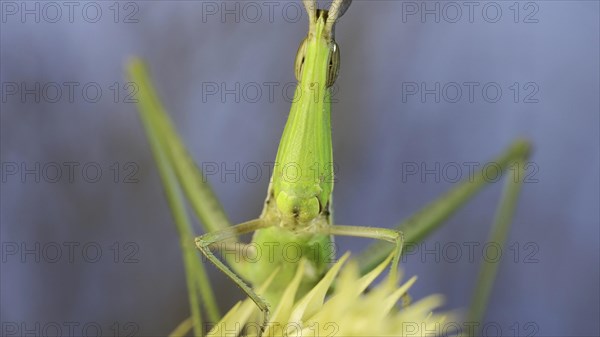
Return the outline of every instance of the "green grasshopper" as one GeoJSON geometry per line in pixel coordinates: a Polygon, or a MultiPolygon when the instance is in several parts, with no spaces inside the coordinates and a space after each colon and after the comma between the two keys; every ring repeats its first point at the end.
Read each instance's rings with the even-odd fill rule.
{"type": "Polygon", "coordinates": [[[342,16],[351,1],[335,1],[329,11],[316,9],[316,0],[304,2],[308,14],[309,32],[299,48],[296,59],[295,72],[298,83],[290,112],[279,146],[264,208],[259,218],[220,231],[208,233],[197,238],[196,245],[204,255],[235,282],[257,305],[264,312],[265,324],[268,320],[269,302],[277,303],[285,286],[291,282],[298,264],[285,257],[282,248],[292,244],[299,249],[308,263],[307,272],[299,289],[309,290],[326,273],[328,260],[332,254],[332,235],[343,235],[379,239],[395,243],[397,253],[392,264],[392,272],[396,272],[403,240],[401,232],[393,229],[332,225],[331,198],[333,190],[333,166],[330,115],[331,105],[330,88],[336,80],[340,63],[339,48],[334,38],[334,29],[337,19],[342,16]],[[232,266],[245,280],[254,285],[261,285],[276,268],[281,268],[278,274],[278,282],[262,298],[231,269],[212,254],[209,246],[248,232],[255,232],[252,242],[262,252],[271,252],[267,256],[255,262],[232,266]]]}
{"type": "MultiPolygon", "coordinates": [[[[483,174],[461,184],[429,205],[394,229],[335,225],[332,217],[333,167],[330,116],[330,89],[337,77],[340,63],[339,47],[335,41],[335,24],[350,6],[351,0],[335,0],[329,10],[317,9],[316,0],[303,0],[309,18],[309,32],[301,44],[296,57],[295,72],[298,83],[296,94],[280,143],[263,210],[259,218],[232,226],[200,170],[195,166],[158,98],[143,64],[139,59],[129,64],[129,77],[139,85],[138,105],[141,117],[153,151],[181,240],[194,332],[200,336],[202,319],[198,297],[202,298],[210,320],[217,321],[219,317],[214,297],[203,266],[194,250],[192,242],[217,267],[236,283],[256,304],[263,313],[263,329],[268,321],[270,307],[278,302],[281,293],[294,275],[299,263],[285,258],[282,248],[291,243],[300,249],[302,256],[308,264],[298,297],[309,290],[327,270],[329,261],[334,253],[332,235],[342,235],[377,239],[393,243],[375,243],[358,257],[363,274],[393,253],[392,273],[396,272],[404,241],[417,242],[423,239],[488,183],[483,174]],[[268,256],[249,262],[223,254],[227,264],[218,259],[210,250],[216,246],[235,249],[268,252],[268,256]],[[195,238],[184,207],[184,195],[189,200],[194,212],[204,225],[206,233],[195,238]],[[262,284],[276,270],[278,280],[260,297],[252,288],[262,284]],[[254,232],[251,244],[243,246],[238,243],[238,235],[254,232]]],[[[492,239],[497,242],[504,243],[515,207],[524,165],[529,153],[529,143],[517,140],[496,162],[503,170],[516,162],[516,170],[511,170],[512,179],[508,179],[505,193],[497,212],[492,239]]],[[[483,265],[471,307],[469,319],[481,318],[490,292],[497,264],[483,265]]]]}

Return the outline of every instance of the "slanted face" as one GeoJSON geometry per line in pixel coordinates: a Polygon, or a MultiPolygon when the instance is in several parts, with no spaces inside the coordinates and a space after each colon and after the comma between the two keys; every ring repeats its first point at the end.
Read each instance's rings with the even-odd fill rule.
{"type": "MultiPolygon", "coordinates": [[[[351,1],[347,0],[335,0],[329,10],[317,9],[315,0],[304,0],[309,22],[309,31],[306,37],[300,44],[295,61],[295,76],[299,83],[297,90],[309,98],[298,102],[293,102],[292,111],[302,111],[303,120],[296,123],[306,122],[302,127],[311,127],[324,128],[324,130],[314,130],[312,134],[318,135],[328,131],[328,136],[317,137],[322,147],[330,146],[328,152],[315,145],[317,140],[301,138],[308,133],[298,132],[298,140],[290,141],[290,145],[286,148],[285,157],[278,151],[278,160],[283,163],[294,162],[300,166],[302,174],[311,176],[304,176],[292,184],[287,184],[285,180],[277,182],[274,187],[276,206],[282,218],[286,223],[301,224],[307,224],[318,217],[322,212],[327,211],[330,195],[333,187],[331,182],[325,182],[323,177],[313,177],[314,171],[310,169],[317,161],[319,167],[325,167],[332,161],[330,150],[331,145],[329,121],[322,121],[314,116],[324,116],[329,119],[329,107],[325,107],[328,90],[336,81],[340,65],[340,50],[334,39],[334,28],[336,21],[347,9],[351,1]],[[323,115],[322,110],[328,112],[323,115]]],[[[284,174],[277,171],[273,174],[284,174]]]]}
{"type": "MultiPolygon", "coordinates": [[[[332,86],[336,79],[339,67],[339,49],[326,25],[328,12],[324,10],[317,10],[311,18],[316,21],[310,23],[310,28],[307,37],[302,41],[297,54],[295,66],[295,74],[300,86],[305,87],[304,92],[312,94],[316,88],[326,89],[332,86]]],[[[322,183],[318,178],[313,176],[313,172],[308,173],[306,167],[301,165],[303,169],[301,174],[309,175],[301,178],[292,188],[279,190],[276,196],[276,204],[282,217],[291,220],[295,220],[301,224],[306,224],[318,217],[328,200],[319,200],[328,197],[320,195],[323,190],[322,183]]],[[[317,166],[321,167],[327,163],[323,162],[317,166]]],[[[317,109],[322,108],[318,106],[310,106],[317,109]]],[[[317,100],[316,97],[309,100],[317,100]]]]}

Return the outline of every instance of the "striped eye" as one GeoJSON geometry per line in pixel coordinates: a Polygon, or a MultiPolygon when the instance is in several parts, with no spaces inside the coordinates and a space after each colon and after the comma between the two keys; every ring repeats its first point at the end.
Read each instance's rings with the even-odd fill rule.
{"type": "Polygon", "coordinates": [[[327,76],[327,87],[331,87],[337,79],[339,71],[340,63],[340,53],[339,48],[336,42],[332,40],[332,48],[329,57],[329,62],[327,76]]]}
{"type": "MultiPolygon", "coordinates": [[[[336,80],[338,76],[340,64],[340,55],[339,48],[336,42],[332,40],[332,47],[329,56],[327,72],[326,85],[328,88],[332,86],[336,80]]],[[[302,77],[302,73],[306,55],[306,50],[308,38],[307,36],[302,42],[298,50],[295,61],[295,76],[298,82],[300,82],[302,77]]]]}
{"type": "Polygon", "coordinates": [[[298,82],[300,82],[302,77],[302,71],[305,60],[306,47],[308,38],[307,36],[302,42],[298,49],[295,61],[295,76],[298,82]]]}

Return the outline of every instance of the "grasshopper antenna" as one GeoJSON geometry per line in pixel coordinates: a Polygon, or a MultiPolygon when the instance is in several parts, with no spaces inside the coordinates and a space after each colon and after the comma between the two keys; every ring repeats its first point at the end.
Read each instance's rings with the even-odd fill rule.
{"type": "Polygon", "coordinates": [[[316,22],[316,18],[317,4],[316,0],[302,0],[302,1],[307,12],[309,24],[309,33],[314,31],[315,24],[316,22]]]}
{"type": "Polygon", "coordinates": [[[333,36],[334,27],[336,22],[343,16],[350,6],[353,0],[334,0],[330,7],[329,12],[326,23],[328,30],[332,32],[333,36]]]}

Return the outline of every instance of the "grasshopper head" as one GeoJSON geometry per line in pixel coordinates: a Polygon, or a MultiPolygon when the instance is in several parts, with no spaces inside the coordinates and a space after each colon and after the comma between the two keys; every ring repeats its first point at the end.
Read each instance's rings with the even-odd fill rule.
{"type": "Polygon", "coordinates": [[[329,10],[318,9],[316,0],[303,0],[306,9],[308,14],[309,26],[309,32],[306,38],[302,42],[298,50],[295,63],[295,75],[297,80],[301,82],[305,62],[309,57],[309,51],[317,48],[316,45],[321,44],[325,45],[328,52],[326,63],[317,67],[325,67],[326,71],[325,83],[327,88],[331,87],[337,78],[340,64],[340,56],[339,47],[335,41],[335,25],[338,19],[343,15],[350,5],[353,0],[334,0],[329,10]]]}

